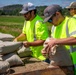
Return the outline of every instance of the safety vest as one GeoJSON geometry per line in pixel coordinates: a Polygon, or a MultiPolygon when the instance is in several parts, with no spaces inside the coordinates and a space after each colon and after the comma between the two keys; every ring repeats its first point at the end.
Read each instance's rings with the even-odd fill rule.
{"type": "MultiPolygon", "coordinates": [[[[76,75],[76,47],[70,46],[70,51],[69,49],[72,59],[75,70],[75,75],[76,75]]],[[[70,19],[69,18],[66,24],[66,33],[67,37],[70,37],[68,26],[68,23],[70,19]]],[[[76,33],[76,32],[71,33],[73,34],[76,33]]],[[[76,17],[71,17],[74,18],[76,19],[76,17]]]]}
{"type": "MultiPolygon", "coordinates": [[[[23,32],[23,33],[27,35],[27,38],[28,42],[32,42],[40,39],[45,40],[46,40],[46,39],[48,36],[48,30],[45,23],[43,23],[43,21],[39,16],[35,16],[37,17],[31,21],[27,21],[24,23],[23,32]],[[38,21],[38,19],[39,19],[39,20],[38,21]],[[44,35],[44,36],[43,37],[43,35],[44,35]]],[[[39,46],[30,46],[30,50],[32,51],[32,56],[40,60],[45,60],[45,58],[42,54],[41,51],[43,48],[43,46],[41,45],[39,46]]]]}
{"type": "MultiPolygon", "coordinates": [[[[69,52],[70,52],[74,66],[75,70],[76,68],[76,47],[70,46],[69,52]]],[[[68,19],[66,25],[66,36],[69,37],[70,37],[71,34],[69,34],[68,23],[70,19],[68,19]]],[[[53,25],[52,29],[52,33],[54,33],[55,27],[53,25]]],[[[76,32],[71,33],[73,34],[76,33],[76,32]]],[[[76,17],[71,17],[74,18],[76,19],[76,17]]]]}
{"type": "MultiPolygon", "coordinates": [[[[36,28],[36,22],[35,22],[33,31],[34,35],[34,41],[36,41],[37,40],[36,35],[36,30],[35,32],[36,28]]],[[[45,23],[41,20],[36,20],[39,22],[45,23]]]]}

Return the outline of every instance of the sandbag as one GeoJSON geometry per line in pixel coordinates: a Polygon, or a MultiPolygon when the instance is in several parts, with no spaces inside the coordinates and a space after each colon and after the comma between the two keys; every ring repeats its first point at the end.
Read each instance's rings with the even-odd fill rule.
{"type": "Polygon", "coordinates": [[[53,61],[55,64],[57,64],[58,66],[72,66],[73,65],[72,60],[70,55],[69,50],[66,50],[64,46],[60,45],[60,46],[56,46],[56,49],[54,50],[54,53],[51,52],[49,52],[49,56],[51,61],[53,61]],[[55,51],[56,50],[56,51],[55,51]]]}
{"type": "Polygon", "coordinates": [[[4,41],[0,40],[0,43],[4,41]]]}
{"type": "MultiPolygon", "coordinates": [[[[9,71],[10,67],[9,63],[6,61],[0,61],[0,75],[1,73],[5,73],[9,71]]],[[[3,74],[3,75],[4,75],[5,74],[3,74]]]]}
{"type": "Polygon", "coordinates": [[[7,62],[9,62],[10,66],[13,66],[24,65],[24,64],[18,55],[14,53],[12,53],[2,56],[2,59],[7,62]]]}
{"type": "Polygon", "coordinates": [[[1,55],[13,52],[19,50],[20,46],[21,48],[23,44],[21,43],[23,42],[0,42],[0,54],[3,54],[1,55]]]}
{"type": "Polygon", "coordinates": [[[0,33],[0,40],[5,41],[12,41],[15,37],[10,34],[0,33]]]}
{"type": "Polygon", "coordinates": [[[23,46],[22,48],[17,51],[17,52],[20,57],[31,56],[32,52],[30,49],[31,48],[27,48],[23,46]]]}

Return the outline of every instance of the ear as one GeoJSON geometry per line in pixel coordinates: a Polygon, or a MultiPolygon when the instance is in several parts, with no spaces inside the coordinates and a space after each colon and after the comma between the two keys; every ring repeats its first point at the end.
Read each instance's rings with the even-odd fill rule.
{"type": "Polygon", "coordinates": [[[32,14],[34,14],[34,10],[32,10],[32,14]]]}
{"type": "Polygon", "coordinates": [[[56,12],[56,15],[59,15],[60,13],[61,12],[56,12]]]}

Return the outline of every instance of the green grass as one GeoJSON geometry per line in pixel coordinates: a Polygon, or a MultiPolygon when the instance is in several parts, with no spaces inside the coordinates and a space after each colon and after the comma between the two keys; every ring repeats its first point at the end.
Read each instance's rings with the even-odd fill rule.
{"type": "Polygon", "coordinates": [[[24,19],[23,16],[0,16],[0,22],[5,22],[18,23],[23,23],[24,19]]]}
{"type": "Polygon", "coordinates": [[[14,35],[12,36],[17,36],[21,33],[24,22],[24,18],[21,16],[0,16],[0,32],[4,33],[8,33],[14,35]]]}

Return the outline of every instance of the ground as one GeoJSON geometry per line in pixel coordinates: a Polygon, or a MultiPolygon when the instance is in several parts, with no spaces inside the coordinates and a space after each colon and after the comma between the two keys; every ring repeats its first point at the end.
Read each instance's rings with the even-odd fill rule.
{"type": "Polygon", "coordinates": [[[34,58],[33,58],[25,57],[27,58],[22,58],[23,62],[24,60],[25,65],[23,66],[17,66],[11,67],[10,74],[11,75],[74,75],[73,70],[72,71],[71,66],[67,67],[66,66],[57,68],[51,68],[47,67],[49,66],[49,64],[38,60],[34,58]]]}

